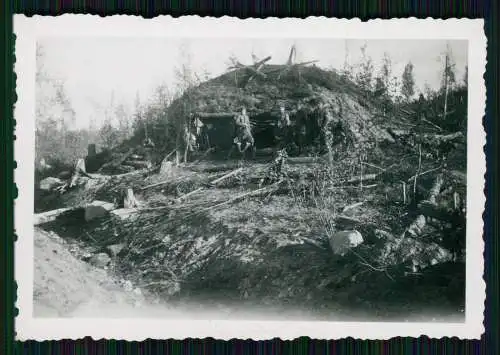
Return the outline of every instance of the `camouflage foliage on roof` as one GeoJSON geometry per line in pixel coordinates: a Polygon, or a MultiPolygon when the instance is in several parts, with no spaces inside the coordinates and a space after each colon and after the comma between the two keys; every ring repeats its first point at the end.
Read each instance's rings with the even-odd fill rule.
{"type": "Polygon", "coordinates": [[[376,107],[376,102],[371,99],[353,83],[345,79],[339,74],[332,70],[325,70],[316,66],[264,65],[259,71],[264,75],[257,75],[236,69],[194,87],[172,103],[168,111],[178,117],[197,113],[206,114],[219,114],[223,116],[240,111],[245,106],[250,116],[265,114],[278,116],[280,105],[284,105],[291,115],[303,114],[315,117],[321,125],[325,120],[325,115],[329,113],[335,122],[339,122],[343,127],[348,129],[356,141],[392,139],[388,133],[374,122],[376,107]]]}

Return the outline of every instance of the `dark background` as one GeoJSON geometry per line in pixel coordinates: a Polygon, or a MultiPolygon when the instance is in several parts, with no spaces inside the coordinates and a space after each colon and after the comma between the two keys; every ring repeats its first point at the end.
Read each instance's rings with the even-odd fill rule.
{"type": "Polygon", "coordinates": [[[48,1],[13,1],[5,0],[0,2],[2,50],[0,60],[3,87],[0,105],[2,114],[0,124],[0,237],[0,277],[1,291],[0,314],[2,318],[0,333],[0,354],[115,354],[119,353],[206,354],[272,354],[276,353],[311,354],[475,354],[500,354],[498,321],[499,316],[498,217],[497,199],[500,195],[498,191],[498,69],[498,1],[439,0],[415,1],[307,1],[291,0],[279,4],[269,1],[133,1],[128,0],[110,1],[48,1]],[[15,138],[13,114],[13,106],[16,100],[15,89],[15,75],[13,71],[15,38],[12,33],[12,13],[23,13],[27,15],[57,15],[67,13],[84,13],[101,15],[126,14],[140,15],[149,18],[162,14],[183,15],[255,17],[295,17],[322,16],[342,18],[358,17],[363,20],[394,17],[441,18],[464,17],[485,19],[485,32],[488,38],[487,70],[485,76],[487,88],[487,102],[484,123],[488,135],[485,150],[487,157],[486,189],[487,203],[484,215],[485,227],[485,278],[487,285],[485,321],[486,332],[479,341],[460,340],[456,338],[430,339],[426,337],[414,338],[396,338],[386,341],[355,340],[351,338],[334,341],[300,338],[292,341],[270,340],[266,341],[234,340],[225,342],[212,339],[163,340],[128,343],[123,341],[82,339],[77,341],[17,342],[13,341],[14,333],[16,287],[13,278],[13,249],[15,238],[13,220],[13,203],[17,193],[13,178],[13,142],[15,138]]]}

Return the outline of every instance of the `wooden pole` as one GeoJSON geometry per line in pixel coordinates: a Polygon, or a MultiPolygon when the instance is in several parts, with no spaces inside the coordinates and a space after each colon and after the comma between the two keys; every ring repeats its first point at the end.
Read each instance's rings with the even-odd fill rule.
{"type": "Polygon", "coordinates": [[[363,188],[363,168],[362,159],[361,155],[359,159],[360,163],[360,189],[362,192],[363,188]]]}
{"type": "Polygon", "coordinates": [[[449,91],[448,78],[448,73],[449,67],[448,69],[449,64],[448,61],[449,63],[448,53],[446,53],[445,62],[445,97],[444,108],[443,119],[446,119],[447,111],[448,89],[449,91]]]}
{"type": "Polygon", "coordinates": [[[414,201],[416,198],[416,190],[418,177],[420,173],[421,169],[421,159],[422,155],[421,148],[421,144],[418,145],[419,151],[419,160],[417,172],[415,176],[413,190],[413,195],[414,201]]]}

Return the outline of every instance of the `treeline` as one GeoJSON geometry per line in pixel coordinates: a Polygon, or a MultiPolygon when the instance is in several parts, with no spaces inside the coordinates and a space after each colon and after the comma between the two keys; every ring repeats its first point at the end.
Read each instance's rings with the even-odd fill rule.
{"type": "MultiPolygon", "coordinates": [[[[36,165],[43,158],[48,164],[68,166],[73,164],[78,158],[86,155],[88,144],[96,144],[99,150],[109,150],[124,142],[131,140],[140,142],[150,138],[159,149],[169,150],[182,144],[182,129],[186,115],[189,110],[189,94],[194,87],[210,78],[210,74],[206,70],[201,76],[193,70],[189,48],[181,48],[182,62],[175,70],[176,82],[170,87],[165,84],[160,85],[146,101],[137,94],[132,108],[116,101],[112,92],[106,105],[94,105],[93,109],[94,113],[87,127],[78,127],[76,114],[68,97],[63,80],[50,75],[44,67],[44,58],[43,47],[37,46],[36,98],[36,165]],[[186,99],[169,109],[171,117],[167,117],[167,109],[175,99],[183,95],[186,99]]],[[[456,70],[452,53],[449,47],[445,49],[441,88],[433,90],[428,86],[418,94],[414,76],[414,64],[408,61],[401,74],[394,73],[390,56],[386,52],[380,63],[375,63],[367,53],[367,45],[360,47],[361,55],[359,63],[351,64],[347,55],[341,73],[345,79],[355,82],[369,100],[379,105],[390,119],[392,112],[404,106],[434,122],[445,129],[453,130],[463,128],[466,123],[467,81],[467,69],[463,79],[459,80],[456,76],[456,70]]]]}
{"type": "Polygon", "coordinates": [[[69,167],[79,158],[86,155],[89,144],[96,144],[98,152],[112,149],[130,140],[140,142],[150,139],[160,148],[178,144],[181,132],[179,128],[184,112],[176,112],[170,120],[167,116],[167,109],[174,99],[181,96],[202,82],[210,78],[210,74],[205,70],[201,76],[192,70],[191,59],[188,48],[182,48],[183,63],[176,70],[177,81],[171,89],[165,84],[160,84],[148,99],[141,99],[137,92],[132,109],[117,101],[112,91],[107,105],[94,104],[92,108],[93,113],[86,128],[77,125],[77,116],[67,92],[64,81],[48,72],[45,67],[45,55],[43,46],[37,45],[36,95],[36,143],[35,166],[40,169],[41,160],[52,167],[69,167]]]}
{"type": "Polygon", "coordinates": [[[347,80],[353,81],[365,93],[366,98],[381,104],[384,111],[389,112],[402,107],[409,107],[417,111],[419,116],[423,114],[427,119],[436,120],[445,127],[450,129],[462,127],[466,119],[466,112],[467,88],[467,78],[468,72],[466,66],[464,77],[459,80],[456,73],[456,66],[451,48],[448,46],[444,49],[441,73],[441,85],[437,90],[433,90],[427,83],[421,91],[416,86],[414,73],[415,65],[410,61],[405,65],[402,73],[394,73],[392,61],[388,53],[384,53],[383,57],[377,71],[374,61],[367,53],[367,44],[360,48],[361,54],[359,62],[354,64],[350,63],[347,48],[344,65],[341,71],[342,76],[347,80]]]}

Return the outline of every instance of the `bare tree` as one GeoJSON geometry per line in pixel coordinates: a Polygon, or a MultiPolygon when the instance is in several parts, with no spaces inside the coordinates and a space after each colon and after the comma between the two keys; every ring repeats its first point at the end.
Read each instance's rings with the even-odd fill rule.
{"type": "Polygon", "coordinates": [[[466,64],[465,69],[465,70],[463,78],[463,84],[466,89],[468,86],[468,67],[466,64]]]}
{"type": "Polygon", "coordinates": [[[347,40],[344,41],[345,45],[345,51],[344,62],[342,70],[342,74],[343,78],[350,80],[354,79],[353,78],[353,67],[351,63],[350,62],[350,58],[348,44],[347,40]]]}
{"type": "Polygon", "coordinates": [[[365,44],[360,48],[361,52],[361,60],[358,65],[358,69],[356,75],[356,81],[359,86],[366,92],[371,92],[373,88],[373,70],[374,72],[373,62],[370,56],[366,54],[367,44],[365,44]]]}
{"type": "Polygon", "coordinates": [[[415,93],[415,81],[413,71],[414,66],[413,65],[410,60],[406,65],[403,72],[402,77],[402,81],[401,92],[407,103],[408,102],[409,102],[411,98],[415,93]]]}
{"type": "Polygon", "coordinates": [[[443,119],[447,119],[446,118],[448,106],[448,96],[450,88],[453,87],[456,81],[455,72],[455,65],[451,48],[448,43],[444,55],[444,63],[442,83],[441,87],[444,92],[444,104],[443,119]]]}
{"type": "MultiPolygon", "coordinates": [[[[184,136],[185,136],[186,129],[189,125],[189,119],[194,101],[193,88],[201,82],[192,68],[192,58],[188,42],[184,43],[181,48],[181,63],[179,67],[175,68],[175,73],[177,81],[176,85],[177,87],[178,95],[183,97],[181,106],[179,108],[181,112],[176,112],[175,119],[172,123],[176,133],[175,145],[176,155],[176,163],[180,163],[181,149],[182,146],[187,147],[188,145],[184,136]]],[[[188,158],[184,158],[185,162],[188,158]]]]}

